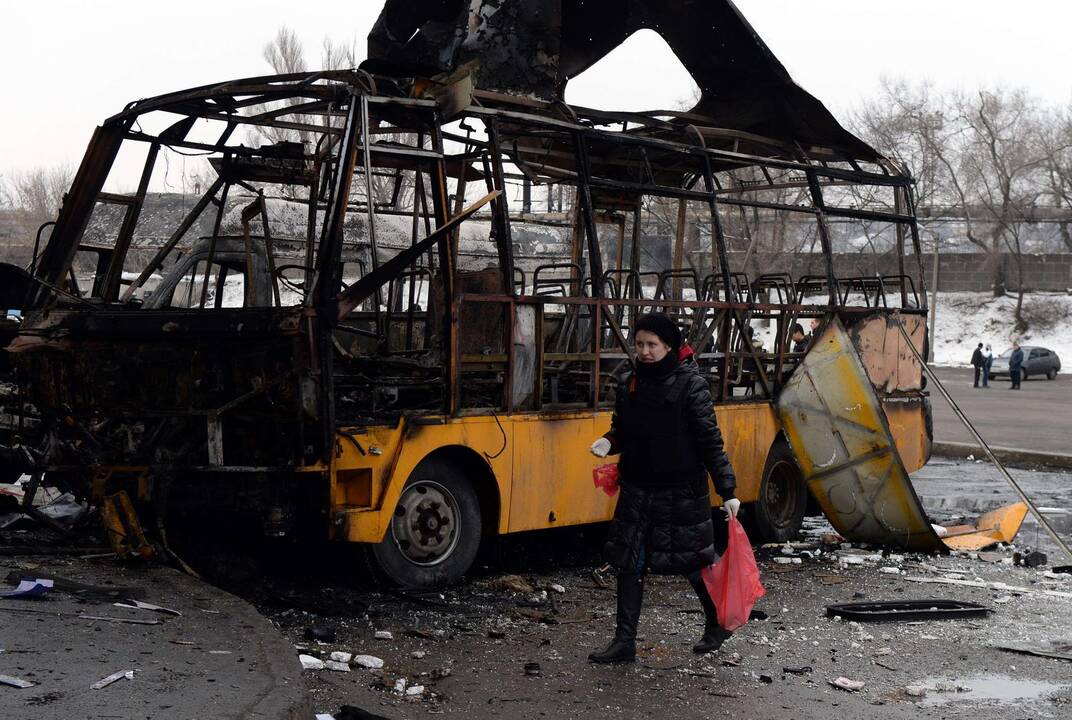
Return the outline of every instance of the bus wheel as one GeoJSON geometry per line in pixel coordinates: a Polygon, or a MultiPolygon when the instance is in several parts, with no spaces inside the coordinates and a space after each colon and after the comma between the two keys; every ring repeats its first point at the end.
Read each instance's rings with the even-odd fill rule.
{"type": "Polygon", "coordinates": [[[789,541],[797,536],[802,525],[808,498],[808,491],[792,451],[786,442],[778,441],[772,447],[765,464],[758,499],[751,507],[751,528],[755,533],[754,541],[764,543],[789,541]]]}
{"type": "Polygon", "coordinates": [[[380,577],[390,585],[407,588],[434,588],[456,583],[469,569],[476,556],[482,531],[479,501],[470,483],[456,466],[442,459],[429,458],[419,464],[406,483],[383,541],[371,547],[371,558],[380,577]]]}

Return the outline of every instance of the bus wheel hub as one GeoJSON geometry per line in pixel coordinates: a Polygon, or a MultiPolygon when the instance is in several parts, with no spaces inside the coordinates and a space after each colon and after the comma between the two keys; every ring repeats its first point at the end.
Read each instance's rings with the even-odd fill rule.
{"type": "Polygon", "coordinates": [[[407,559],[415,564],[429,566],[441,562],[449,556],[457,543],[458,535],[457,531],[458,505],[453,495],[443,486],[432,481],[422,481],[407,487],[399,501],[392,521],[391,530],[394,540],[407,559]]]}

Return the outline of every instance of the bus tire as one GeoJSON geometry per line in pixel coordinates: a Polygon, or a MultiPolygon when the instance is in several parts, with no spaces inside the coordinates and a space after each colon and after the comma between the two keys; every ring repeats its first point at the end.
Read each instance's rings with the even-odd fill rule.
{"type": "Polygon", "coordinates": [[[424,460],[413,470],[404,487],[384,538],[380,543],[371,546],[369,554],[380,580],[394,587],[421,589],[441,587],[457,583],[471,567],[479,548],[482,531],[480,504],[473,486],[458,467],[445,459],[432,457],[424,460]]]}
{"type": "Polygon", "coordinates": [[[749,518],[754,542],[763,543],[779,543],[794,539],[799,533],[805,514],[809,493],[793,453],[787,442],[778,439],[772,446],[765,464],[757,501],[750,506],[749,518]]]}

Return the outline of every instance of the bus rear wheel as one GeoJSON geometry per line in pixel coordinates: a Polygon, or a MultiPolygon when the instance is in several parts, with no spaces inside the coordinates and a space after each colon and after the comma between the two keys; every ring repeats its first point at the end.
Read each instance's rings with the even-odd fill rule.
{"type": "Polygon", "coordinates": [[[795,538],[800,531],[807,506],[808,491],[792,450],[785,441],[780,440],[773,445],[766,461],[757,501],[751,505],[749,515],[753,541],[761,543],[785,542],[795,538]]]}
{"type": "Polygon", "coordinates": [[[478,552],[482,530],[480,505],[473,487],[460,469],[444,459],[430,458],[423,461],[415,468],[403,489],[384,539],[370,548],[370,556],[379,579],[390,585],[405,588],[435,588],[457,583],[470,568],[478,552]]]}

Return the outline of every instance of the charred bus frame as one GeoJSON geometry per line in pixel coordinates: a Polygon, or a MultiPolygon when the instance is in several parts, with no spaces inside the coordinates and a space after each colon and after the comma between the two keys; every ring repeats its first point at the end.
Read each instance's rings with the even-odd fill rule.
{"type": "MultiPolygon", "coordinates": [[[[96,130],[44,251],[34,259],[26,320],[12,348],[34,400],[50,420],[51,434],[38,469],[99,492],[136,478],[146,498],[184,473],[265,477],[308,511],[315,534],[332,536],[337,519],[324,522],[323,506],[369,507],[392,498],[383,488],[340,492],[336,466],[344,448],[376,454],[359,436],[372,425],[420,426],[472,415],[531,413],[552,419],[566,412],[607,407],[613,374],[629,361],[630,320],[645,309],[664,309],[681,321],[720,405],[772,400],[801,357],[789,349],[790,326],[801,317],[856,319],[893,312],[926,316],[926,292],[910,175],[892,161],[835,147],[805,146],[720,127],[710,118],[678,112],[630,113],[599,111],[472,89],[465,81],[441,85],[339,71],[243,79],[134,102],[96,130]],[[815,224],[826,271],[820,276],[764,275],[751,279],[729,267],[724,213],[735,208],[810,216],[815,224]],[[137,240],[139,219],[161,151],[209,153],[219,176],[161,244],[149,248],[137,240]],[[839,279],[833,269],[829,218],[893,224],[901,272],[897,276],[839,279]],[[139,297],[147,282],[190,248],[186,236],[209,207],[215,208],[204,275],[196,308],[177,308],[139,297]],[[249,192],[235,240],[246,256],[243,308],[219,307],[228,271],[210,288],[210,273],[232,192],[249,192]],[[673,255],[679,266],[653,275],[642,268],[643,200],[649,196],[679,203],[673,255]],[[298,263],[284,263],[265,208],[271,184],[295,189],[307,212],[298,263]],[[531,257],[519,262],[511,233],[530,221],[563,225],[571,238],[569,261],[535,267],[531,257]],[[540,215],[510,208],[510,189],[518,182],[571,188],[573,212],[540,215]],[[132,140],[148,148],[136,192],[121,195],[102,189],[122,145],[132,140]],[[461,224],[486,222],[495,264],[481,271],[462,269],[461,224]],[[686,218],[696,205],[710,236],[709,266],[683,268],[686,218]],[[114,242],[90,244],[83,239],[96,206],[122,208],[114,242]],[[376,230],[385,218],[406,218],[411,230],[409,245],[386,248],[376,230]],[[771,352],[753,347],[748,327],[758,317],[776,321],[771,352]],[[294,133],[300,141],[243,145],[240,129],[294,133]],[[81,290],[73,265],[80,249],[96,256],[91,287],[81,290]],[[256,297],[253,274],[257,255],[266,261],[271,291],[256,297]],[[364,225],[362,239],[347,240],[347,223],[359,215],[364,225]],[[151,114],[171,117],[156,133],[141,128],[151,114]],[[328,479],[314,492],[294,480],[311,475],[328,479]],[[301,292],[293,307],[281,298],[281,283],[301,292]],[[165,391],[146,387],[172,374],[180,380],[165,391]],[[804,191],[805,204],[786,202],[779,191],[804,191]],[[368,267],[348,275],[345,266],[357,254],[368,267]],[[138,253],[152,255],[141,268],[130,268],[138,253]],[[203,138],[206,123],[219,129],[213,138],[203,138]],[[907,242],[916,261],[906,268],[907,242]],[[599,228],[612,225],[614,243],[599,228]],[[805,302],[815,292],[826,302],[805,302]]],[[[919,389],[891,392],[923,403],[919,389]]],[[[484,511],[501,510],[502,492],[484,511]]]]}

